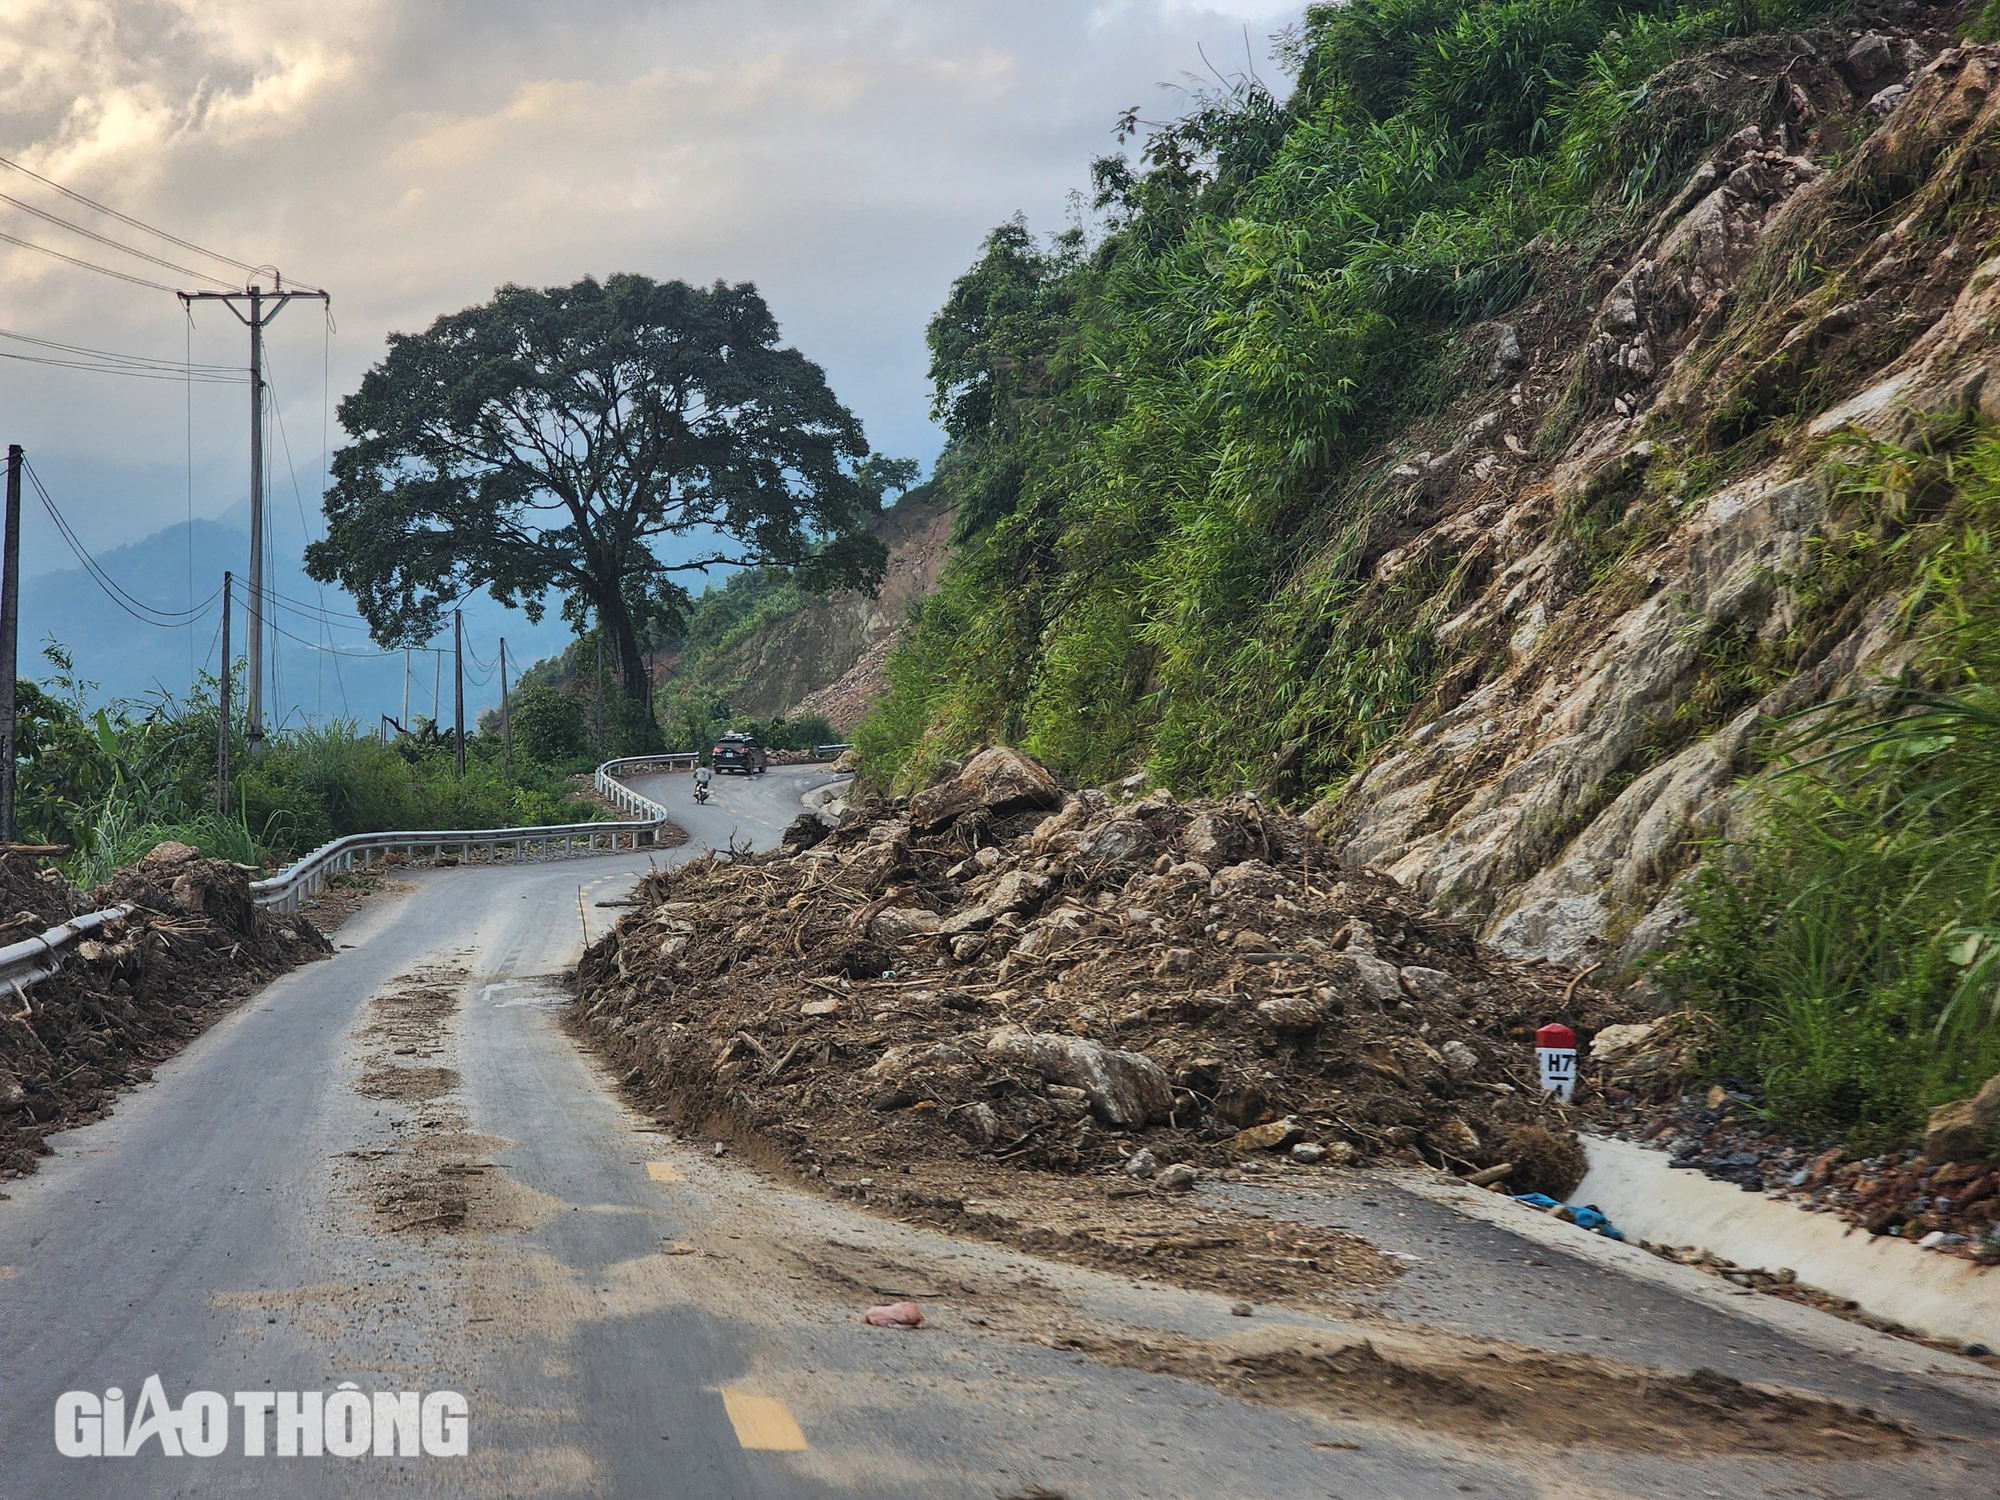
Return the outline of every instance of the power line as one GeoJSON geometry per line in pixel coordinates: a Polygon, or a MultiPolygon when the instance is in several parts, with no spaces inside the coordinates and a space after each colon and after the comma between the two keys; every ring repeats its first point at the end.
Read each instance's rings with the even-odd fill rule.
{"type": "Polygon", "coordinates": [[[64,359],[22,354],[0,349],[0,359],[96,373],[106,373],[134,378],[172,381],[178,383],[223,384],[247,384],[246,376],[229,377],[197,374],[188,375],[176,370],[156,371],[116,364],[64,359]]]}
{"type": "Polygon", "coordinates": [[[241,367],[226,364],[198,363],[188,359],[178,362],[153,356],[135,355],[68,344],[0,327],[0,338],[23,343],[69,356],[115,363],[172,374],[177,378],[190,371],[198,378],[206,374],[227,376],[238,381],[248,380],[241,367]]]}
{"type": "Polygon", "coordinates": [[[23,467],[34,486],[38,495],[66,543],[94,581],[123,610],[143,623],[160,628],[175,629],[203,616],[221,593],[220,587],[200,604],[183,611],[164,610],[141,601],[122,588],[90,553],[55,503],[31,464],[24,462],[23,467]]]}
{"type": "Polygon", "coordinates": [[[178,237],[76,192],[8,158],[0,157],[0,166],[19,172],[70,199],[127,225],[153,235],[180,248],[214,259],[253,275],[264,268],[253,266],[178,237]]]}
{"type": "Polygon", "coordinates": [[[156,290],[172,292],[177,289],[165,284],[82,260],[45,246],[0,232],[0,240],[25,249],[36,251],[80,268],[98,272],[129,283],[156,290]]]}
{"type": "Polygon", "coordinates": [[[7,194],[0,193],[0,200],[52,225],[68,230],[101,245],[166,269],[176,271],[199,280],[208,281],[223,286],[234,286],[225,278],[181,265],[117,241],[7,194]]]}
{"type": "MultiPolygon", "coordinates": [[[[307,519],[297,478],[295,457],[291,454],[288,435],[282,416],[282,404],[270,369],[267,351],[265,370],[266,382],[270,389],[272,414],[277,423],[288,466],[303,535],[309,543],[312,539],[311,526],[307,519]]],[[[337,655],[334,659],[337,687],[341,698],[343,715],[349,713],[337,655]]],[[[322,635],[326,645],[331,648],[331,619],[322,619],[320,623],[322,635]]],[[[317,684],[319,705],[323,714],[323,671],[317,684]]],[[[325,614],[324,585],[319,583],[320,609],[325,614]]]]}

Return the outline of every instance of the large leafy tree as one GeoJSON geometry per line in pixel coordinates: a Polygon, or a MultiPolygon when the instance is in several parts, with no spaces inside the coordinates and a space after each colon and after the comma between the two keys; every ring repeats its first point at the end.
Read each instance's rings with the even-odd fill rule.
{"type": "Polygon", "coordinates": [[[779,342],[776,321],[752,284],[702,287],[620,275],[542,290],[505,285],[489,303],[439,318],[424,334],[391,336],[388,353],[338,409],[352,443],[336,453],[325,505],[329,535],[306,550],[308,572],[352,591],[379,642],[395,645],[432,638],[454,601],[480,588],[538,620],[552,591],[572,625],[601,624],[627,694],[651,707],[642,637],[653,627],[676,624],[689,599],[680,577],[715,567],[784,567],[808,590],[879,585],[886,552],[868,529],[887,487],[907,487],[916,466],[869,455],[858,419],[834,397],[819,366],[779,342]]]}

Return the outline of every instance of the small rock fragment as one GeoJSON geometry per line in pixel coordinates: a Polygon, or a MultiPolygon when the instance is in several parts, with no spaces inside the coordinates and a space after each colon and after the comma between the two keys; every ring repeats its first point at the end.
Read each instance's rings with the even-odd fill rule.
{"type": "Polygon", "coordinates": [[[1446,1042],[1440,1050],[1448,1070],[1454,1078],[1461,1079],[1469,1077],[1477,1071],[1481,1061],[1478,1052],[1461,1040],[1453,1039],[1446,1042]]]}
{"type": "Polygon", "coordinates": [[[1862,83],[1872,82],[1893,67],[1893,53],[1888,39],[1879,33],[1871,31],[1860,38],[1848,49],[1843,60],[1851,75],[1862,83]]]}
{"type": "Polygon", "coordinates": [[[1157,1159],[1149,1148],[1142,1148],[1124,1162],[1122,1170],[1126,1176],[1140,1180],[1150,1179],[1156,1176],[1159,1169],[1157,1159]]]}
{"type": "Polygon", "coordinates": [[[1452,1004],[1459,998],[1456,979],[1447,972],[1433,968],[1412,965],[1404,967],[1399,971],[1399,981],[1404,992],[1420,1001],[1433,1004],[1452,1004]]]}
{"type": "Polygon", "coordinates": [[[1230,1310],[1232,1316],[1248,1318],[1253,1315],[1252,1305],[1246,1302],[1239,1301],[1232,1304],[1230,1310]]]}
{"type": "Polygon", "coordinates": [[[1593,1061],[1605,1061],[1635,1050],[1648,1040],[1661,1025],[1659,1020],[1647,1023],[1610,1025],[1599,1029],[1592,1038],[1589,1055],[1593,1061]]]}
{"type": "Polygon", "coordinates": [[[980,1102],[968,1107],[963,1113],[969,1133],[980,1146],[991,1146],[998,1141],[1001,1131],[1001,1123],[997,1112],[988,1104],[980,1102]]]}
{"type": "Polygon", "coordinates": [[[1315,1164],[1323,1161],[1327,1154],[1326,1146],[1314,1143],[1302,1142],[1292,1146],[1289,1154],[1292,1160],[1305,1164],[1315,1164]]]}
{"type": "Polygon", "coordinates": [[[1924,1158],[1935,1164],[1982,1161],[1991,1156],[1996,1136],[2000,1131],[2000,1074],[1986,1082],[1972,1099],[1957,1101],[1936,1107],[1930,1111],[1922,1148],[1924,1158]]]}
{"type": "Polygon", "coordinates": [[[1377,1008],[1399,1005],[1405,997],[1397,967],[1370,954],[1354,952],[1351,938],[1348,952],[1328,957],[1323,966],[1334,987],[1356,994],[1377,1008]]]}
{"type": "Polygon", "coordinates": [[[1168,1191],[1189,1191],[1195,1186],[1199,1178],[1199,1170],[1190,1164],[1174,1163],[1160,1169],[1154,1180],[1157,1186],[1168,1191]]]}
{"type": "Polygon", "coordinates": [[[1304,1031],[1318,1028],[1324,1020],[1319,1007],[1312,1001],[1303,997],[1289,996],[1276,998],[1262,1002],[1257,1007],[1257,1015],[1261,1021],[1278,1031],[1304,1031]]]}
{"type": "Polygon", "coordinates": [[[1239,1130],[1228,1142],[1230,1149],[1240,1152],[1276,1150],[1292,1145],[1303,1137],[1304,1129],[1295,1118],[1288,1118],[1239,1130]]]}
{"type": "Polygon", "coordinates": [[[1188,858],[1214,868],[1234,863],[1248,852],[1250,845],[1249,832],[1242,821],[1224,814],[1204,812],[1191,819],[1182,835],[1182,846],[1188,858]]]}

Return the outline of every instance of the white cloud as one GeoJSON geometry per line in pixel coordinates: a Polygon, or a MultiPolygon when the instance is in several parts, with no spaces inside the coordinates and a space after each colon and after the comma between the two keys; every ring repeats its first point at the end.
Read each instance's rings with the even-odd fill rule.
{"type": "MultiPolygon", "coordinates": [[[[848,0],[592,0],[560,6],[514,0],[17,0],[0,13],[0,152],[193,240],[329,287],[341,330],[327,353],[335,398],[380,354],[382,337],[483,298],[501,281],[551,284],[612,271],[758,281],[791,338],[821,363],[881,448],[929,454],[922,327],[989,228],[1018,210],[1055,229],[1122,107],[1157,104],[1157,85],[1242,56],[1246,24],[1262,70],[1265,39],[1301,9],[1245,0],[1130,0],[1093,9],[1060,0],[848,0]]],[[[182,513],[187,415],[181,390],[26,366],[0,367],[0,407],[53,483],[70,473],[83,521],[105,542],[128,539],[182,513]]],[[[10,249],[0,256],[0,326],[67,341],[179,357],[185,335],[174,301],[10,249]]],[[[211,387],[194,393],[196,511],[215,513],[241,498],[241,392],[211,387]]],[[[272,353],[300,461],[316,460],[321,336],[309,310],[295,309],[273,329],[272,353]]],[[[192,336],[196,359],[241,360],[241,329],[211,311],[192,336]]],[[[0,205],[0,231],[55,245],[59,233],[0,205]]],[[[25,179],[0,172],[0,191],[20,194],[25,179]]],[[[36,203],[81,213],[37,191],[36,203]]]]}

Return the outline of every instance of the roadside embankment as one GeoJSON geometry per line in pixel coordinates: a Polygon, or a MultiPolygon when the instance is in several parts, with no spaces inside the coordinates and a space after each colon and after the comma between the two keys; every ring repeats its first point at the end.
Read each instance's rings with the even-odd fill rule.
{"type": "Polygon", "coordinates": [[[1775,1275],[1851,1302],[1872,1321],[1893,1324],[1930,1338],[2000,1348],[2000,1272],[1964,1259],[1924,1252],[1905,1239],[1869,1233],[1833,1215],[1800,1212],[1798,1207],[1688,1170],[1676,1170],[1667,1155],[1630,1142],[1593,1137],[1584,1141],[1591,1168],[1575,1196],[1600,1208],[1632,1239],[1674,1247],[1692,1247],[1734,1261],[1746,1283],[1775,1275]]]}

